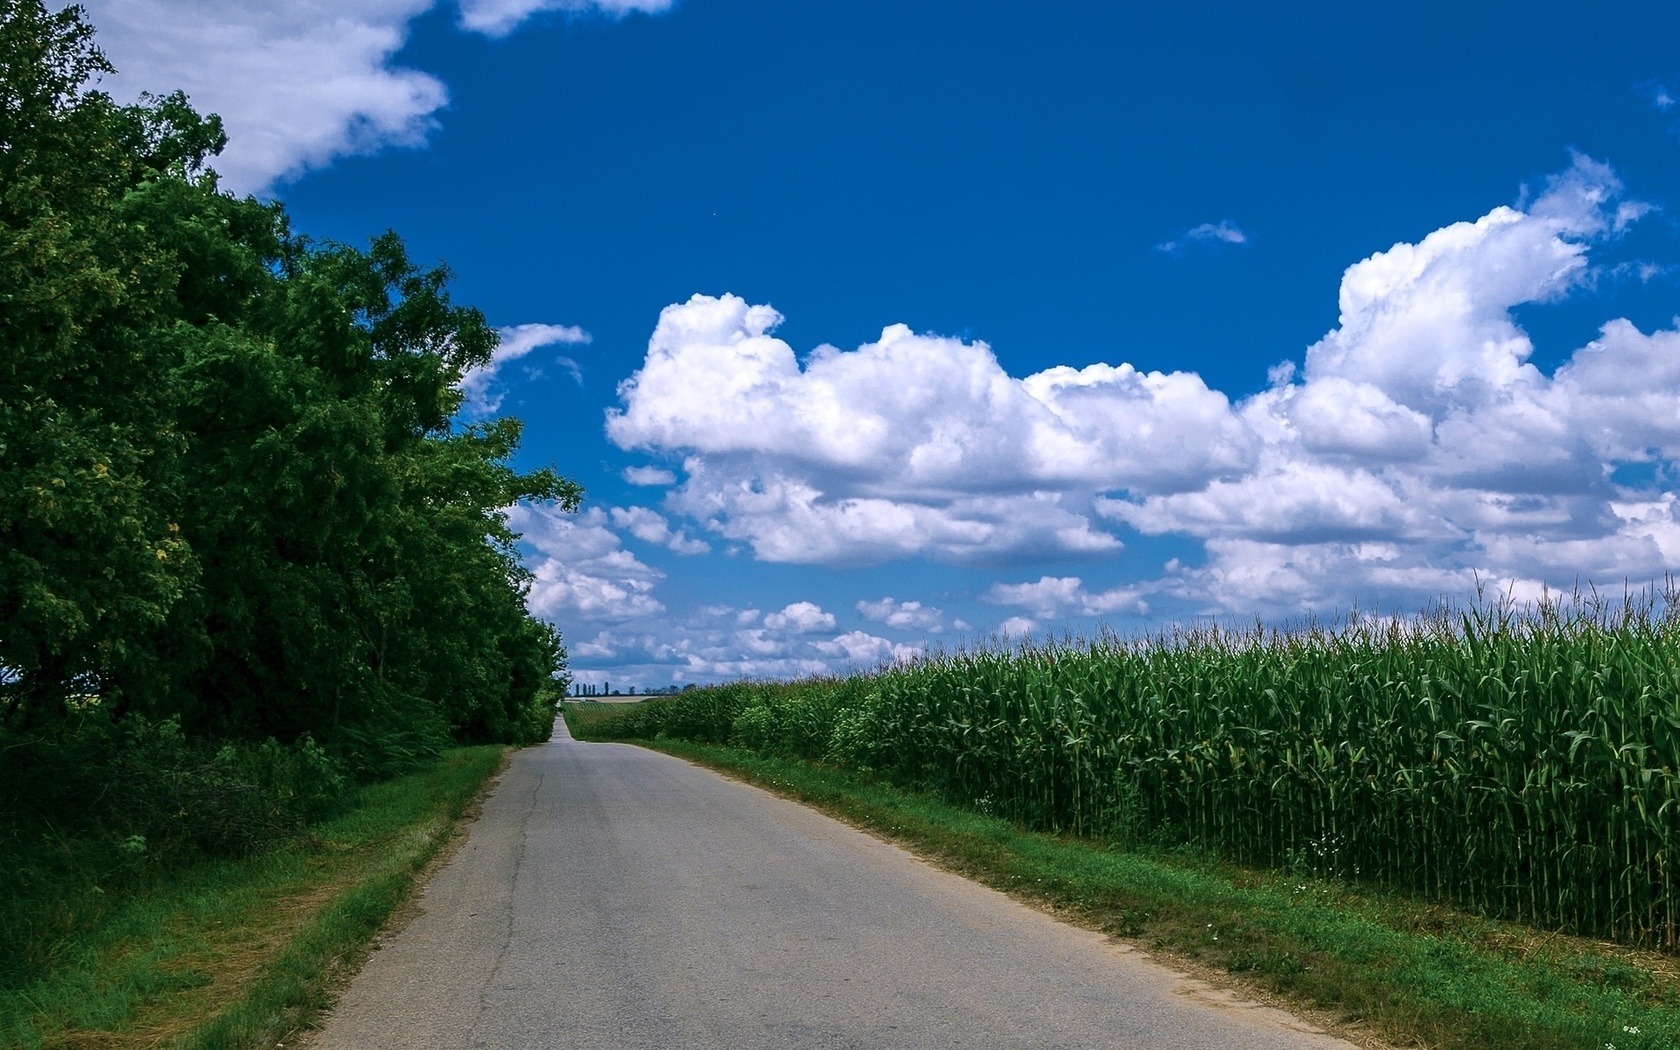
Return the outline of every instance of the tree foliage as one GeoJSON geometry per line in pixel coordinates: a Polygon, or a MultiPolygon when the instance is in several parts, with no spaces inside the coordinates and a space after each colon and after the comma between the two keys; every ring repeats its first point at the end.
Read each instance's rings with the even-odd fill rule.
{"type": "Polygon", "coordinates": [[[447,741],[523,741],[547,737],[564,656],[557,633],[526,612],[524,578],[501,509],[524,499],[576,505],[581,490],[549,468],[525,474],[509,465],[521,432],[517,420],[456,423],[462,374],[489,361],[497,336],[477,310],[451,302],[446,269],[417,267],[392,233],[363,250],[294,235],[281,205],[223,194],[208,164],[225,142],[218,118],[198,116],[180,93],[120,106],[96,87],[109,69],[79,8],[49,12],[39,0],[0,0],[0,730],[17,736],[90,716],[177,722],[188,739],[317,741],[373,772],[447,741]]]}

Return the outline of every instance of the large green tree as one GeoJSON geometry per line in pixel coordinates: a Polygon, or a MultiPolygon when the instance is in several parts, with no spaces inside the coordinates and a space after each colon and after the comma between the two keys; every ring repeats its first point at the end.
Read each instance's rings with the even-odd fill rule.
{"type": "Polygon", "coordinates": [[[173,258],[125,216],[131,196],[164,178],[191,186],[192,173],[222,140],[216,122],[198,120],[178,97],[124,109],[85,85],[110,67],[90,43],[91,32],[74,7],[52,15],[30,0],[0,0],[0,662],[14,680],[7,714],[41,717],[76,689],[95,688],[101,669],[134,658],[195,579],[196,565],[170,513],[181,443],[172,424],[170,374],[180,361],[176,350],[154,337],[168,321],[177,274],[173,258]]]}
{"type": "Polygon", "coordinates": [[[457,425],[461,375],[488,361],[497,337],[478,311],[450,302],[445,269],[416,267],[393,234],[362,250],[294,236],[281,206],[222,194],[208,165],[225,142],[217,119],[198,116],[179,93],[122,107],[92,86],[107,65],[79,8],[50,13],[38,0],[0,0],[0,700],[0,718],[13,730],[59,720],[75,708],[176,718],[193,734],[239,737],[316,735],[368,755],[445,739],[531,739],[549,730],[554,674],[565,666],[557,634],[525,610],[525,581],[501,509],[519,500],[554,500],[574,508],[582,492],[551,469],[522,474],[509,466],[520,436],[517,420],[457,425]]]}

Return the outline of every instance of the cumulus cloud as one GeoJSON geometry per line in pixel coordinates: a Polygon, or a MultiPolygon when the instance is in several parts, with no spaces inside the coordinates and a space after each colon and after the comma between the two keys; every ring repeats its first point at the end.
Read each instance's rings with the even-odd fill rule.
{"type": "Polygon", "coordinates": [[[522,535],[522,545],[529,551],[524,564],[534,574],[528,604],[533,613],[567,628],[575,623],[614,624],[660,615],[666,608],[651,593],[664,574],[637,559],[608,526],[608,516],[597,507],[576,516],[550,507],[519,506],[509,508],[509,525],[522,535]]]}
{"type": "MultiPolygon", "coordinates": [[[[681,682],[710,682],[740,678],[792,678],[873,668],[885,663],[911,661],[924,653],[923,645],[900,642],[865,630],[838,631],[837,618],[813,601],[796,601],[767,614],[758,608],[703,604],[687,615],[662,614],[605,622],[574,614],[559,621],[565,632],[574,671],[579,680],[598,683],[609,678],[616,687],[658,688],[681,682]]],[[[922,619],[928,611],[916,602],[892,602],[895,611],[922,619]]]]}
{"type": "Polygon", "coordinates": [[[847,669],[869,669],[882,664],[909,661],[922,654],[919,647],[897,643],[862,631],[851,631],[843,634],[833,640],[817,643],[815,648],[826,655],[841,660],[847,669]]]}
{"type": "Polygon", "coordinates": [[[677,477],[672,471],[662,468],[650,466],[638,466],[626,468],[621,475],[631,484],[639,486],[670,486],[676,483],[677,477]]]}
{"type": "Polygon", "coordinates": [[[1078,576],[1056,577],[1045,575],[1035,582],[1015,584],[994,583],[983,599],[994,604],[1020,606],[1041,619],[1052,619],[1070,614],[1086,616],[1102,616],[1114,614],[1145,614],[1150,610],[1145,599],[1146,588],[1122,586],[1095,593],[1087,591],[1078,576]]]}
{"type": "Polygon", "coordinates": [[[1619,464],[1670,464],[1680,457],[1680,332],[1643,333],[1625,319],[1606,322],[1599,335],[1548,376],[1530,362],[1534,346],[1511,312],[1520,305],[1558,300],[1597,279],[1589,253],[1649,210],[1624,198],[1615,173],[1601,163],[1580,156],[1526,207],[1503,207],[1378,253],[1348,268],[1342,281],[1339,325],[1307,350],[1303,369],[1274,372],[1272,387],[1234,409],[1261,442],[1252,470],[1187,491],[1098,500],[1098,513],[1149,534],[1189,535],[1206,541],[1208,564],[1185,578],[1221,608],[1297,607],[1379,594],[1402,602],[1465,591],[1475,576],[1516,587],[1649,578],[1675,567],[1673,494],[1650,487],[1636,492],[1611,480],[1619,464]]]}
{"type": "Polygon", "coordinates": [[[1680,330],[1647,331],[1616,318],[1550,374],[1532,364],[1533,345],[1513,311],[1561,300],[1606,278],[1593,253],[1650,212],[1603,163],[1580,156],[1524,200],[1390,247],[1348,267],[1340,284],[1338,324],[1298,357],[1268,370],[1268,388],[1235,403],[1191,373],[1143,373],[1125,364],[1054,368],[1019,378],[1007,373],[987,346],[891,326],[855,351],[820,345],[802,359],[775,334],[779,313],[733,296],[698,296],[663,311],[642,367],[622,385],[607,428],[613,442],[684,463],[665,506],[768,560],[844,564],[921,556],[961,563],[1117,555],[1127,531],[1199,540],[1207,557],[1138,585],[1091,593],[1075,575],[997,585],[986,597],[1038,617],[1139,613],[1155,598],[1209,611],[1289,610],[1384,598],[1403,603],[1465,592],[1477,578],[1511,588],[1648,578],[1680,566],[1676,478],[1680,462],[1680,330]]]}
{"type": "Polygon", "coordinates": [[[1040,492],[1015,496],[986,494],[945,500],[933,499],[831,496],[803,477],[781,473],[771,465],[744,474],[690,458],[688,480],[667,499],[670,508],[699,520],[723,537],[747,543],[758,558],[768,561],[839,565],[875,563],[896,558],[927,556],[950,562],[984,562],[1003,554],[1036,551],[1068,553],[1114,553],[1122,549],[1119,541],[1078,510],[1068,508],[1061,494],[1040,492]]]}
{"type": "Polygon", "coordinates": [[[632,13],[658,14],[670,10],[674,5],[674,0],[460,0],[460,22],[463,27],[494,37],[506,36],[531,16],[541,13],[562,13],[569,14],[598,13],[613,17],[623,17],[632,13]]]}
{"type": "MultiPolygon", "coordinates": [[[[102,85],[116,97],[131,100],[144,91],[161,94],[184,89],[200,111],[220,114],[230,138],[227,150],[213,162],[225,188],[240,193],[265,193],[276,183],[326,165],[343,156],[374,153],[386,147],[421,146],[437,124],[435,116],[449,101],[448,87],[433,74],[392,63],[394,55],[405,45],[410,21],[434,7],[437,0],[297,0],[230,3],[223,0],[84,0],[100,46],[120,72],[102,85]]],[[[598,10],[617,16],[636,9],[656,13],[672,6],[667,0],[470,0],[462,5],[463,24],[482,32],[503,36],[537,10],[598,10]]]]}
{"type": "Polygon", "coordinates": [[[801,634],[833,630],[837,626],[835,617],[809,601],[800,601],[788,605],[779,612],[766,615],[763,621],[766,627],[775,630],[783,630],[801,634]]]}
{"type": "Polygon", "coordinates": [[[220,113],[231,141],[225,153],[213,162],[226,187],[237,192],[264,192],[275,180],[298,175],[340,156],[422,143],[434,125],[433,114],[449,101],[446,86],[431,74],[391,64],[405,40],[408,22],[432,6],[435,0],[290,0],[286,3],[225,3],[218,0],[87,0],[85,7],[98,30],[97,41],[120,72],[105,85],[119,98],[184,89],[200,111],[220,113]]]}
{"type": "Polygon", "coordinates": [[[1019,380],[1006,374],[986,344],[915,333],[901,324],[887,327],[879,340],[851,351],[819,346],[802,365],[789,345],[771,334],[782,318],[774,309],[735,297],[697,296],[663,310],[642,368],[619,387],[623,407],[609,412],[607,435],[622,448],[684,454],[685,483],[671,495],[670,508],[703,521],[721,535],[746,543],[765,560],[840,564],[921,555],[962,563],[1025,554],[1114,554],[1122,545],[1088,514],[1091,490],[1178,491],[1250,465],[1255,451],[1253,439],[1226,398],[1189,373],[1140,372],[1129,365],[1054,368],[1019,380]]]}
{"type": "Polygon", "coordinates": [[[534,575],[527,604],[535,614],[556,624],[565,634],[572,667],[581,681],[611,680],[618,687],[656,688],[680,682],[711,682],[743,677],[786,678],[828,673],[914,655],[920,648],[886,643],[883,657],[860,632],[834,639],[835,618],[812,602],[795,602],[767,616],[756,609],[718,605],[702,606],[689,615],[672,615],[655,592],[666,576],[625,549],[616,528],[632,530],[649,522],[644,515],[597,509],[571,515],[550,507],[517,506],[509,509],[509,524],[521,534],[526,566],[534,575]]]}
{"type": "Polygon", "coordinates": [[[594,631],[583,641],[568,644],[577,678],[593,682],[607,680],[644,690],[688,682],[701,683],[740,678],[792,678],[834,671],[836,660],[807,646],[792,646],[763,638],[763,631],[740,632],[721,629],[703,616],[664,622],[651,629],[639,626],[615,626],[594,631]]]}
{"type": "Polygon", "coordinates": [[[743,678],[792,678],[874,667],[884,662],[911,660],[923,653],[920,646],[902,644],[858,630],[834,635],[834,620],[812,603],[793,603],[779,613],[762,616],[758,610],[704,605],[692,615],[580,629],[568,645],[581,678],[597,682],[603,679],[644,689],[680,682],[705,682],[743,678]]]}
{"type": "Polygon", "coordinates": [[[901,630],[919,630],[940,634],[945,629],[944,614],[941,609],[925,606],[919,601],[895,601],[890,595],[877,601],[860,600],[856,604],[856,609],[866,620],[901,630]]]}
{"type": "MultiPolygon", "coordinates": [[[[580,327],[534,323],[506,327],[499,329],[500,341],[487,364],[470,370],[464,375],[459,386],[463,396],[462,412],[469,417],[484,417],[498,411],[505,397],[505,387],[498,380],[505,366],[528,355],[533,351],[546,346],[588,344],[592,337],[580,327]]],[[[573,358],[555,355],[554,361],[568,370],[578,384],[582,383],[581,369],[573,358]]]]}
{"type": "Polygon", "coordinates": [[[1244,536],[1282,542],[1310,542],[1325,536],[1395,538],[1426,533],[1439,524],[1417,505],[1406,501],[1404,487],[1367,469],[1278,457],[1269,460],[1256,472],[1231,481],[1213,481],[1204,490],[1137,502],[1098,500],[1097,511],[1148,534],[1191,534],[1199,537],[1244,536]]]}
{"type": "Polygon", "coordinates": [[[693,555],[709,553],[712,547],[704,541],[689,538],[684,530],[671,530],[667,518],[645,507],[624,508],[612,508],[610,514],[614,525],[629,532],[643,542],[665,547],[680,555],[693,555]]]}
{"type": "Polygon", "coordinates": [[[663,310],[643,367],[619,387],[624,407],[608,414],[607,435],[623,448],[686,449],[705,457],[769,457],[863,499],[1054,491],[1085,485],[1174,489],[1247,464],[1251,455],[1241,423],[1231,417],[1229,401],[1191,373],[1142,373],[1128,365],[1094,365],[1078,371],[1063,365],[1019,380],[1006,374],[987,344],[914,333],[903,324],[886,327],[879,340],[851,351],[819,346],[801,367],[791,346],[770,334],[783,318],[770,306],[751,306],[738,296],[698,296],[663,310]]]}
{"type": "Polygon", "coordinates": [[[1038,623],[1028,617],[1014,616],[1006,619],[999,623],[995,630],[996,635],[1006,640],[1013,640],[1017,641],[1029,639],[1039,631],[1040,627],[1038,623]]]}

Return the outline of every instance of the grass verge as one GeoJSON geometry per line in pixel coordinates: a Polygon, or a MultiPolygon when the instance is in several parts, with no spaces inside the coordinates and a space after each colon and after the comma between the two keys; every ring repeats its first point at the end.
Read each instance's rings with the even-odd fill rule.
{"type": "MultiPolygon", "coordinates": [[[[1242,869],[1183,850],[1125,851],[1094,842],[1022,831],[1012,824],[834,768],[731,748],[662,739],[642,744],[745,779],[907,846],[937,864],[1041,907],[1068,921],[1109,933],[1202,974],[1220,974],[1259,997],[1297,1009],[1358,1041],[1457,1050],[1516,1047],[1532,1050],[1640,1050],[1680,1046],[1680,977],[1675,958],[1483,919],[1352,884],[1242,869]]],[[[575,735],[586,740],[590,726],[612,713],[567,709],[575,735]]]]}
{"type": "Polygon", "coordinates": [[[327,1008],[333,981],[351,968],[381,925],[412,890],[417,876],[449,838],[458,819],[501,765],[505,748],[486,746],[451,750],[420,772],[367,787],[345,813],[255,857],[196,863],[153,892],[139,893],[121,903],[95,931],[79,940],[50,973],[21,988],[0,990],[0,1046],[62,1050],[139,1047],[228,1050],[273,1046],[327,1008]]]}

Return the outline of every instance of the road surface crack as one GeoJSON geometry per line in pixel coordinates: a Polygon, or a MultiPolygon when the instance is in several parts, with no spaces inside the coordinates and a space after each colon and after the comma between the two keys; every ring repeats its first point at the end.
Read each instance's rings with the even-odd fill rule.
{"type": "Polygon", "coordinates": [[[479,989],[477,1014],[469,1034],[468,1044],[471,1048],[490,1045],[479,1034],[488,1013],[491,990],[496,987],[509,955],[513,938],[519,883],[523,873],[532,819],[547,774],[539,774],[524,815],[520,822],[519,847],[513,863],[513,870],[503,911],[503,927],[495,960],[479,989]]]}

